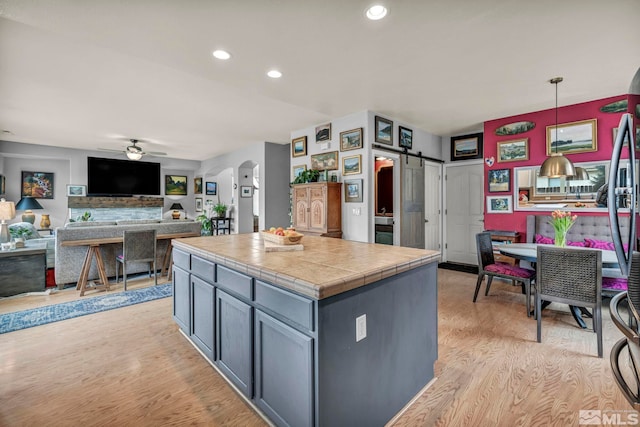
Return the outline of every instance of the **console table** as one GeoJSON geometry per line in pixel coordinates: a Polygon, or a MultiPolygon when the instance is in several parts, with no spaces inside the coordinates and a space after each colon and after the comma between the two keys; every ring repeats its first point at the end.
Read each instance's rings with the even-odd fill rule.
{"type": "Polygon", "coordinates": [[[7,251],[0,251],[0,297],[4,297],[29,292],[41,292],[45,290],[46,284],[46,248],[44,245],[40,248],[31,247],[27,248],[14,249],[7,251]]]}

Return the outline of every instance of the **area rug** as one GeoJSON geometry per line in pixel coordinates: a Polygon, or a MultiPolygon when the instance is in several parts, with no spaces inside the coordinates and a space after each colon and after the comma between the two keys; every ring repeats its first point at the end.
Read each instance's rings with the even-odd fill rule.
{"type": "Polygon", "coordinates": [[[0,334],[68,319],[118,308],[172,296],[172,283],[161,285],[104,295],[73,301],[0,315],[0,334]]]}

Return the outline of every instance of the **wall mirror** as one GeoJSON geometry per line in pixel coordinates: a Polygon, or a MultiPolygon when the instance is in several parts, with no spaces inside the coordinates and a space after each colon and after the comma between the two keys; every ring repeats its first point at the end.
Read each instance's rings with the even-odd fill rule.
{"type": "MultiPolygon", "coordinates": [[[[570,209],[576,208],[587,211],[606,211],[606,193],[601,197],[608,177],[610,161],[602,161],[579,163],[574,164],[579,170],[579,175],[574,177],[549,178],[539,176],[539,166],[531,166],[514,168],[514,177],[515,181],[514,190],[515,210],[552,210],[565,208],[570,209]]],[[[629,161],[621,160],[619,173],[621,182],[625,182],[628,174],[629,161]]],[[[639,165],[636,161],[636,171],[639,165]]]]}

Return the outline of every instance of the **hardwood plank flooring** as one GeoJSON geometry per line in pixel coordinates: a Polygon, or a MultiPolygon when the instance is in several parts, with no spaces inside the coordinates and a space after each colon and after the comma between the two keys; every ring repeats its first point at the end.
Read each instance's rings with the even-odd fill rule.
{"type": "MultiPolygon", "coordinates": [[[[158,426],[162,425],[261,426],[264,422],[181,335],[171,317],[171,298],[159,300],[0,335],[0,426],[50,425],[61,426],[158,426]]],[[[552,426],[578,425],[579,409],[626,411],[631,409],[614,382],[608,358],[612,346],[622,335],[612,323],[607,309],[603,310],[603,322],[605,358],[597,359],[596,336],[592,331],[579,329],[566,308],[553,304],[543,314],[543,343],[536,343],[536,320],[526,317],[523,294],[508,282],[494,281],[490,296],[484,297],[484,286],[476,304],[471,303],[476,275],[439,269],[439,359],[436,365],[437,381],[396,421],[395,426],[552,426]]],[[[77,298],[78,291],[71,289],[44,296],[0,299],[0,313],[77,298]]],[[[143,281],[134,286],[146,286],[143,281]]]]}

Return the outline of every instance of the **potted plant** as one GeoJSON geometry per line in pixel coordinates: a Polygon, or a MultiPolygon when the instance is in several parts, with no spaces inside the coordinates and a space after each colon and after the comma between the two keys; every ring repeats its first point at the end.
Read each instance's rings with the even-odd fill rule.
{"type": "Polygon", "coordinates": [[[215,205],[214,205],[213,209],[216,213],[218,218],[222,218],[226,217],[227,207],[227,205],[221,202],[219,202],[215,205]]]}
{"type": "Polygon", "coordinates": [[[205,214],[202,214],[197,216],[195,220],[201,223],[201,235],[204,236],[211,236],[212,234],[212,226],[210,218],[205,214]]]}
{"type": "Polygon", "coordinates": [[[310,169],[308,170],[303,171],[294,179],[293,184],[298,184],[312,182],[317,182],[317,181],[319,177],[320,173],[318,170],[310,169]]]}

